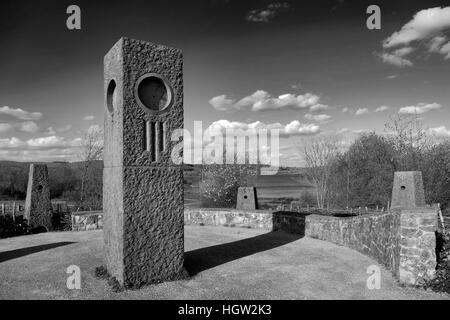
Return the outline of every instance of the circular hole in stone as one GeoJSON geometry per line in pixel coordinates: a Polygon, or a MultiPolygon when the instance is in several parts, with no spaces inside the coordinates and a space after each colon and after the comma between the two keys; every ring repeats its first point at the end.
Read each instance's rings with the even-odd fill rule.
{"type": "Polygon", "coordinates": [[[38,187],[37,188],[40,193],[43,189],[43,186],[42,185],[38,185],[38,187]]]}
{"type": "Polygon", "coordinates": [[[139,79],[137,84],[136,95],[139,102],[142,106],[153,112],[161,111],[168,107],[170,103],[172,98],[172,94],[170,89],[164,80],[158,76],[153,74],[144,76],[139,79]]]}
{"type": "Polygon", "coordinates": [[[107,106],[108,110],[112,113],[114,110],[115,105],[116,101],[116,82],[113,80],[111,80],[108,85],[107,92],[107,106]]]}
{"type": "Polygon", "coordinates": [[[244,199],[247,199],[249,197],[246,195],[245,194],[244,199]]]}
{"type": "Polygon", "coordinates": [[[405,190],[407,188],[405,186],[401,186],[401,190],[405,190]]]}

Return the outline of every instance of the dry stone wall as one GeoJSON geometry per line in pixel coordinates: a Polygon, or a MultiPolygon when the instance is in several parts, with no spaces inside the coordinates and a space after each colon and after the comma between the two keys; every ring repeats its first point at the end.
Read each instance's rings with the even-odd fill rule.
{"type": "Polygon", "coordinates": [[[264,229],[270,231],[280,230],[292,233],[304,234],[305,224],[305,216],[297,213],[279,212],[273,212],[262,210],[249,210],[227,209],[184,208],[184,221],[185,225],[189,225],[193,224],[198,225],[219,226],[240,227],[247,228],[264,229]]]}
{"type": "Polygon", "coordinates": [[[404,283],[415,285],[419,285],[424,281],[434,278],[437,259],[435,250],[436,246],[436,237],[435,232],[437,229],[437,209],[420,208],[416,209],[402,210],[401,215],[400,267],[399,271],[400,281],[404,283]]]}
{"type": "Polygon", "coordinates": [[[360,252],[372,258],[392,272],[402,283],[417,285],[434,276],[436,264],[436,257],[435,253],[436,245],[435,231],[437,230],[437,209],[421,208],[404,209],[393,212],[374,213],[351,217],[338,217],[305,213],[283,212],[273,212],[261,210],[213,209],[205,209],[185,208],[184,215],[185,224],[255,228],[273,231],[279,230],[307,236],[345,246],[360,252]]]}
{"type": "Polygon", "coordinates": [[[394,275],[398,275],[398,271],[400,260],[400,240],[399,236],[400,228],[400,214],[382,213],[378,214],[370,214],[353,217],[344,217],[346,218],[328,216],[312,215],[307,216],[305,233],[309,237],[327,241],[354,249],[374,259],[385,266],[392,271],[394,275]]]}

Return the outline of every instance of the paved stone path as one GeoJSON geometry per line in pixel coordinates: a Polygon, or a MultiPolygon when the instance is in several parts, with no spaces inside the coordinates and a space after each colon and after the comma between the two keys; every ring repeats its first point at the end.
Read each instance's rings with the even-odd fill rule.
{"type": "Polygon", "coordinates": [[[13,238],[0,240],[0,299],[449,299],[450,296],[399,286],[388,271],[381,266],[381,290],[369,290],[366,285],[368,266],[378,265],[375,261],[355,251],[326,242],[279,232],[268,233],[261,230],[219,227],[185,226],[186,267],[194,276],[189,280],[179,281],[149,286],[138,290],[113,293],[105,281],[94,278],[94,269],[102,264],[102,231],[51,233],[13,238]],[[82,273],[82,290],[68,290],[66,286],[67,268],[71,265],[78,265],[82,273]]]}

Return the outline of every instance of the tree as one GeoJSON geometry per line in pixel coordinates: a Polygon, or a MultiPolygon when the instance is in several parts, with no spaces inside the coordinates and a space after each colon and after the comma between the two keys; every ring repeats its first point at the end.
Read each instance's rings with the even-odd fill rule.
{"type": "MultiPolygon", "coordinates": [[[[99,184],[97,175],[95,175],[95,163],[103,158],[103,131],[97,124],[89,128],[83,139],[81,147],[80,156],[82,161],[80,189],[80,203],[83,207],[88,201],[86,201],[87,190],[92,188],[93,184],[95,190],[101,189],[101,183],[99,184]]],[[[99,206],[97,202],[95,206],[99,206]]]]}
{"type": "Polygon", "coordinates": [[[450,202],[450,139],[449,139],[438,144],[433,144],[423,156],[423,164],[422,173],[425,192],[426,203],[440,203],[442,208],[448,210],[450,202]]]}
{"type": "Polygon", "coordinates": [[[431,143],[430,137],[416,113],[412,115],[397,115],[391,118],[389,122],[385,124],[387,141],[391,143],[396,152],[396,156],[398,161],[398,170],[407,171],[421,170],[422,166],[422,157],[431,143]]]}
{"type": "Polygon", "coordinates": [[[316,199],[318,208],[324,208],[326,202],[328,204],[327,198],[329,190],[329,185],[333,160],[339,155],[341,148],[341,143],[335,136],[321,136],[319,137],[311,137],[304,143],[303,150],[304,159],[308,168],[307,174],[314,185],[316,189],[316,199]]]}
{"type": "Polygon", "coordinates": [[[350,147],[345,156],[346,165],[349,183],[348,190],[349,207],[370,206],[376,206],[385,207],[391,197],[393,178],[397,165],[395,150],[389,142],[383,137],[373,132],[360,136],[350,147]]]}

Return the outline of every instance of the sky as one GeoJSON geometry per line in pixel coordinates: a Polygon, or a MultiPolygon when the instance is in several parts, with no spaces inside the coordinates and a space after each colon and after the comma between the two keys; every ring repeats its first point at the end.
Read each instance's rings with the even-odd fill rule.
{"type": "Polygon", "coordinates": [[[344,134],[353,136],[366,131],[384,132],[390,118],[399,114],[418,114],[427,129],[439,136],[450,137],[450,1],[377,1],[381,11],[381,29],[369,30],[365,24],[370,15],[366,11],[372,1],[326,0],[312,1],[242,1],[237,0],[155,1],[19,1],[1,0],[0,6],[0,160],[31,161],[79,161],[79,146],[85,133],[91,128],[102,128],[105,110],[103,87],[103,57],[121,35],[180,48],[184,54],[184,104],[185,128],[192,131],[195,121],[201,121],[204,129],[220,126],[224,128],[273,127],[281,129],[280,149],[281,165],[302,166],[300,144],[309,137],[324,134],[344,134]],[[81,30],[70,30],[66,27],[67,7],[74,4],[81,8],[81,30]]]}

